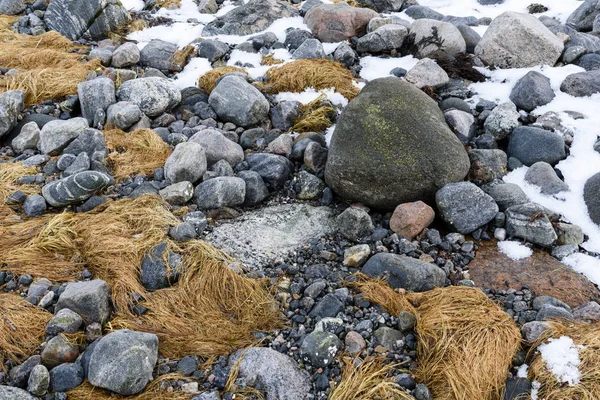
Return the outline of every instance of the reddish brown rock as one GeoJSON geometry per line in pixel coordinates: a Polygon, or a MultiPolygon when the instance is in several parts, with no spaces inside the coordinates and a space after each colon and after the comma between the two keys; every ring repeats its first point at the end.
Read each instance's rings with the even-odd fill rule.
{"type": "Polygon", "coordinates": [[[322,42],[338,42],[343,41],[355,36],[361,36],[365,34],[368,23],[373,18],[378,17],[377,13],[371,9],[351,7],[344,3],[337,4],[324,4],[311,8],[305,15],[304,21],[314,35],[318,37],[322,42]]]}
{"type": "Polygon", "coordinates": [[[394,232],[403,237],[410,238],[414,238],[433,222],[435,217],[435,213],[433,209],[422,201],[415,201],[417,202],[406,203],[398,205],[394,211],[390,221],[390,227],[394,232]]]}
{"type": "Polygon", "coordinates": [[[75,361],[79,355],[79,349],[77,345],[69,343],[62,335],[58,335],[48,341],[41,354],[42,364],[49,369],[51,369],[58,365],[65,363],[71,363],[75,361]]]}
{"type": "Polygon", "coordinates": [[[544,295],[552,296],[561,300],[573,308],[577,307],[599,297],[600,293],[596,287],[584,276],[564,265],[543,251],[534,251],[533,256],[517,261],[512,260],[499,251],[496,241],[486,242],[476,253],[475,259],[468,265],[470,277],[478,287],[491,288],[496,290],[519,289],[524,285],[528,286],[537,296],[544,295]]]}

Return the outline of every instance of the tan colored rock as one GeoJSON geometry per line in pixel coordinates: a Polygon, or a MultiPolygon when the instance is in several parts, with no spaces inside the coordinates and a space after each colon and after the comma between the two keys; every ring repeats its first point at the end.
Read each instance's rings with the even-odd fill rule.
{"type": "Polygon", "coordinates": [[[346,266],[358,268],[362,267],[367,260],[370,254],[370,249],[369,245],[365,244],[361,244],[349,248],[345,250],[344,255],[344,260],[343,262],[346,266]]]}
{"type": "Polygon", "coordinates": [[[413,238],[423,231],[427,227],[432,223],[435,217],[435,213],[433,209],[422,201],[415,201],[417,202],[406,203],[398,205],[394,211],[390,221],[390,227],[394,232],[403,237],[409,238],[413,238]]]}
{"type": "Polygon", "coordinates": [[[324,4],[311,8],[305,15],[304,21],[315,36],[323,42],[338,42],[343,41],[355,36],[361,36],[365,34],[368,25],[371,19],[380,15],[371,9],[351,7],[344,3],[337,4],[324,4]]]}

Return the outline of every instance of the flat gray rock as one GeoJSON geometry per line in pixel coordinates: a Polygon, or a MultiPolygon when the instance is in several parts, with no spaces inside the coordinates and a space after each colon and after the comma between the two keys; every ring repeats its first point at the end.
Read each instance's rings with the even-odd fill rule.
{"type": "Polygon", "coordinates": [[[335,229],[335,220],[333,210],[327,207],[315,207],[303,204],[291,204],[266,207],[258,211],[246,213],[232,222],[218,226],[205,238],[208,242],[238,258],[241,262],[249,267],[258,269],[272,261],[285,256],[292,251],[314,239],[333,233],[335,229]]]}

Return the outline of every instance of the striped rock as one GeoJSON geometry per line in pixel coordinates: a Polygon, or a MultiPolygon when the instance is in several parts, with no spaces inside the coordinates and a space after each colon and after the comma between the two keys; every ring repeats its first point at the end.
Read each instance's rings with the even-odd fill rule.
{"type": "Polygon", "coordinates": [[[84,201],[91,197],[95,193],[103,189],[114,181],[109,175],[95,171],[84,171],[70,176],[66,178],[49,183],[42,188],[42,194],[48,203],[55,207],[63,206],[84,201]]]}

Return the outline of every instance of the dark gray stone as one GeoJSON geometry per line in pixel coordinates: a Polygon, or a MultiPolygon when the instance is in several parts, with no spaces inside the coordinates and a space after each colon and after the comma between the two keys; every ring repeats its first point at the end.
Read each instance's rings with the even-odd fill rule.
{"type": "Polygon", "coordinates": [[[252,206],[256,205],[260,203],[265,199],[266,199],[269,193],[266,185],[261,177],[257,172],[253,171],[241,171],[238,173],[238,177],[243,179],[246,184],[246,189],[244,202],[244,206],[252,206]]]}
{"type": "Polygon", "coordinates": [[[461,34],[465,42],[466,46],[466,52],[471,54],[475,52],[475,48],[481,39],[481,36],[473,29],[469,26],[460,23],[457,27],[461,34]]]}
{"type": "Polygon", "coordinates": [[[510,183],[506,183],[499,181],[498,181],[482,186],[482,189],[496,201],[500,211],[504,211],[508,208],[516,205],[523,204],[528,202],[528,198],[522,189],[518,185],[510,183]]]}
{"type": "Polygon", "coordinates": [[[153,334],[137,332],[126,330],[120,330],[108,334],[99,340],[90,357],[87,375],[88,381],[94,386],[100,387],[124,395],[131,395],[141,392],[149,381],[153,381],[152,372],[158,357],[158,337],[153,334]]]}
{"type": "Polygon", "coordinates": [[[249,165],[251,171],[257,172],[261,177],[271,192],[272,191],[276,191],[282,188],[284,184],[288,179],[291,173],[293,166],[291,162],[285,157],[278,155],[263,153],[254,153],[247,156],[245,160],[249,165]]]}
{"type": "Polygon", "coordinates": [[[176,44],[158,39],[152,39],[140,52],[140,57],[139,61],[142,66],[154,68],[166,71],[178,72],[182,70],[184,66],[175,63],[173,57],[178,49],[176,44]]]}
{"type": "Polygon", "coordinates": [[[196,188],[194,194],[194,202],[202,209],[212,209],[224,207],[234,207],[243,204],[245,199],[245,181],[237,177],[217,177],[201,183],[196,188]]]}
{"type": "Polygon", "coordinates": [[[57,335],[61,333],[71,334],[77,332],[83,324],[83,320],[80,315],[73,311],[67,308],[61,308],[53,317],[46,326],[45,331],[50,335],[57,335]]]}
{"type": "Polygon", "coordinates": [[[594,20],[600,12],[600,3],[596,0],[586,0],[569,16],[566,23],[579,31],[587,32],[592,31],[594,20]]]}
{"type": "Polygon", "coordinates": [[[411,5],[404,10],[404,11],[408,16],[414,19],[428,19],[441,20],[444,16],[444,15],[428,7],[417,5],[411,5]]]}
{"type": "Polygon", "coordinates": [[[598,173],[589,178],[584,187],[584,200],[588,210],[591,219],[595,224],[600,225],[600,173],[598,173]]]}
{"type": "Polygon", "coordinates": [[[318,39],[306,39],[292,54],[292,59],[322,59],[326,57],[325,52],[321,43],[318,39]]]}
{"type": "Polygon", "coordinates": [[[99,130],[87,128],[63,150],[63,154],[69,154],[77,156],[82,153],[86,153],[90,160],[96,159],[99,152],[103,157],[108,154],[104,134],[99,130]]]}
{"type": "Polygon", "coordinates": [[[50,392],[66,392],[82,384],[84,379],[84,371],[80,363],[64,363],[50,370],[50,386],[49,388],[50,392]]]}
{"type": "Polygon", "coordinates": [[[27,216],[34,217],[43,215],[46,211],[47,208],[46,201],[43,196],[39,195],[29,195],[23,205],[23,210],[27,216]]]}
{"type": "Polygon", "coordinates": [[[347,238],[354,241],[358,241],[364,237],[370,235],[374,229],[374,225],[368,213],[361,208],[355,207],[349,207],[341,213],[336,219],[338,230],[347,238]]]}
{"type": "Polygon", "coordinates": [[[16,366],[9,371],[8,377],[13,385],[18,387],[25,388],[27,384],[29,376],[34,368],[41,363],[41,357],[38,355],[34,355],[26,360],[20,365],[16,366]]]}
{"type": "Polygon", "coordinates": [[[299,116],[302,114],[302,103],[295,101],[280,101],[276,106],[271,109],[271,120],[273,127],[282,131],[287,131],[291,129],[294,125],[299,116]]]}
{"type": "Polygon", "coordinates": [[[302,359],[309,362],[314,368],[322,368],[326,367],[333,362],[337,353],[342,347],[342,342],[333,334],[321,331],[314,331],[305,337],[300,348],[300,352],[302,359]]]}
{"type": "Polygon", "coordinates": [[[142,261],[140,273],[140,281],[145,288],[152,291],[166,288],[176,283],[181,275],[183,266],[181,256],[174,252],[169,250],[165,258],[165,251],[167,251],[167,246],[166,242],[161,242],[147,252],[142,261]]]}
{"type": "Polygon", "coordinates": [[[329,293],[322,298],[313,308],[310,312],[309,316],[314,319],[330,318],[335,317],[344,310],[344,305],[333,293],[329,293]]]}
{"type": "Polygon", "coordinates": [[[362,268],[361,272],[373,278],[384,278],[394,288],[402,288],[410,291],[419,292],[427,291],[437,287],[443,287],[446,279],[446,275],[444,271],[436,265],[431,263],[427,263],[416,259],[401,255],[386,253],[379,253],[370,258],[362,268]]]}
{"type": "Polygon", "coordinates": [[[538,312],[536,319],[538,321],[545,321],[559,318],[560,319],[564,319],[573,320],[574,318],[570,311],[565,310],[564,308],[560,307],[550,304],[544,304],[538,312]]]}
{"type": "Polygon", "coordinates": [[[376,53],[387,52],[401,48],[408,34],[408,29],[401,25],[387,24],[360,38],[357,43],[357,51],[360,53],[376,53]]]}
{"type": "Polygon", "coordinates": [[[536,108],[548,104],[554,99],[555,95],[548,78],[542,74],[536,71],[530,71],[516,83],[510,94],[510,100],[519,108],[529,112],[533,111],[536,108]]]}
{"type": "Polygon", "coordinates": [[[565,144],[564,140],[559,134],[539,128],[522,126],[515,129],[511,135],[507,152],[509,157],[514,157],[523,163],[524,165],[529,166],[541,161],[553,165],[566,158],[565,144]]]}
{"type": "Polygon", "coordinates": [[[203,58],[207,58],[211,63],[221,58],[226,55],[229,50],[229,45],[223,42],[216,40],[204,40],[199,43],[197,47],[198,51],[198,56],[203,58]]]}
{"type": "Polygon", "coordinates": [[[454,229],[459,232],[465,234],[472,232],[491,221],[500,210],[493,198],[488,195],[474,184],[467,182],[459,182],[446,185],[436,193],[436,204],[442,219],[454,229]]]}

